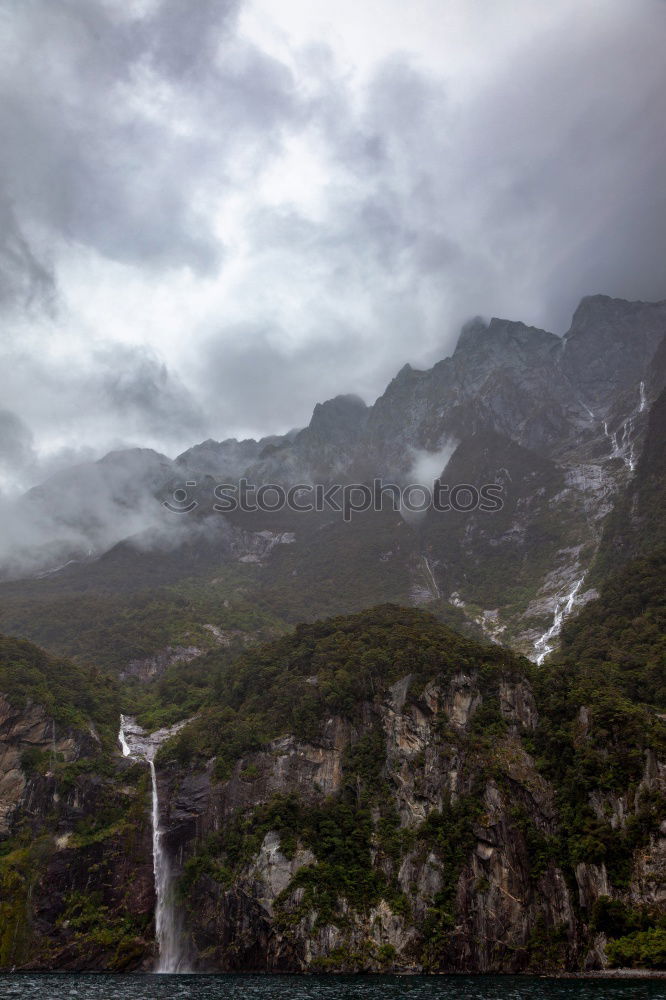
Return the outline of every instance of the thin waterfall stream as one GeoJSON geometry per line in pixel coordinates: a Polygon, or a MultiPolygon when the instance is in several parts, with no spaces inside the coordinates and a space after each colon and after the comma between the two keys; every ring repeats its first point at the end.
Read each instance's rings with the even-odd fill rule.
{"type": "Polygon", "coordinates": [[[158,954],[155,971],[159,973],[188,972],[186,959],[183,953],[182,928],[179,911],[175,905],[173,888],[173,877],[169,858],[163,843],[157,776],[154,760],[155,754],[161,744],[181,728],[184,723],[148,735],[131,717],[121,715],[118,739],[123,755],[134,760],[142,760],[148,764],[151,778],[151,811],[153,868],[155,892],[155,930],[158,954]]]}
{"type": "Polygon", "coordinates": [[[426,577],[434,599],[437,600],[441,598],[441,592],[436,580],[435,576],[427,556],[423,555],[423,560],[426,572],[426,577]]]}

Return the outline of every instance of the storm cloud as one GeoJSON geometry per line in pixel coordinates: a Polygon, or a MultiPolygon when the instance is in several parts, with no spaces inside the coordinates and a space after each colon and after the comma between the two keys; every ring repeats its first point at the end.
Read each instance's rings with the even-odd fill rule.
{"type": "Polygon", "coordinates": [[[124,445],[148,446],[173,455],[201,438],[279,432],[306,422],[315,403],[339,392],[357,392],[370,402],[405,361],[424,366],[452,351],[461,323],[471,315],[504,315],[563,333],[580,296],[600,292],[630,298],[666,298],[666,161],[663,124],[665,4],[659,0],[559,0],[543,6],[528,0],[498,0],[492,5],[456,0],[355,4],[265,0],[7,0],[0,4],[0,379],[5,465],[3,485],[31,485],[75,455],[92,457],[124,445]]]}

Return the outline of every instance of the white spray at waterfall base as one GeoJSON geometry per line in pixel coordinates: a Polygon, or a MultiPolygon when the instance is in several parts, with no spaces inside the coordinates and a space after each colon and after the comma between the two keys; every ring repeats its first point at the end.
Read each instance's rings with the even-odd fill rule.
{"type": "Polygon", "coordinates": [[[148,734],[130,717],[121,715],[118,739],[124,756],[134,760],[143,760],[149,765],[151,779],[151,810],[153,866],[155,893],[155,928],[158,953],[156,972],[161,973],[187,972],[186,961],[183,953],[182,926],[179,913],[173,897],[173,880],[170,862],[163,844],[157,777],[154,761],[156,751],[163,742],[181,728],[185,723],[148,734]]]}

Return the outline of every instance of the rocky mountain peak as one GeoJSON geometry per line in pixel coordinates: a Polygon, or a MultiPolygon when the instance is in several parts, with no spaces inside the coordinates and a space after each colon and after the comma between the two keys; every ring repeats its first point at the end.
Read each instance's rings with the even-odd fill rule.
{"type": "Polygon", "coordinates": [[[649,312],[660,312],[666,306],[666,302],[647,303],[640,301],[631,301],[602,294],[596,294],[583,297],[574,313],[570,329],[566,335],[567,338],[596,329],[614,327],[625,328],[628,321],[639,319],[644,319],[649,312]]]}
{"type": "Polygon", "coordinates": [[[582,299],[574,314],[571,326],[564,339],[562,361],[563,370],[587,404],[593,407],[607,408],[613,399],[621,393],[636,389],[666,332],[666,301],[651,303],[624,300],[603,295],[594,295],[582,299]]]}
{"type": "Polygon", "coordinates": [[[364,426],[366,421],[368,408],[361,398],[352,394],[337,396],[325,402],[316,405],[309,425],[298,438],[316,436],[328,439],[346,438],[348,434],[357,435],[364,426]]]}
{"type": "Polygon", "coordinates": [[[169,463],[170,459],[165,455],[150,448],[145,448],[136,447],[132,448],[112,450],[99,459],[99,464],[108,465],[116,464],[125,466],[130,463],[134,462],[143,464],[147,462],[164,462],[169,463]]]}
{"type": "Polygon", "coordinates": [[[402,381],[408,378],[415,373],[415,370],[410,363],[406,363],[399,371],[392,381],[396,381],[398,380],[402,381]]]}
{"type": "Polygon", "coordinates": [[[481,340],[488,330],[488,323],[480,316],[476,316],[464,323],[461,329],[455,351],[468,349],[475,346],[481,340]]]}
{"type": "Polygon", "coordinates": [[[493,317],[488,323],[478,317],[463,326],[453,357],[463,363],[466,357],[473,354],[482,355],[486,361],[497,362],[516,354],[532,353],[548,351],[559,344],[559,339],[553,334],[539,328],[527,325],[522,322],[493,317]]]}

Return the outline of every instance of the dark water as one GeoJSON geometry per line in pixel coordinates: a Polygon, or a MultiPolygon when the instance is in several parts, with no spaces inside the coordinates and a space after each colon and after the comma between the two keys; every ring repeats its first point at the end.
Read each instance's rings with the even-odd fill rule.
{"type": "Polygon", "coordinates": [[[22,974],[18,975],[0,975],[0,997],[27,1000],[183,1000],[327,1000],[446,1000],[604,1000],[666,1000],[666,981],[630,980],[563,980],[526,977],[463,977],[327,976],[323,977],[230,975],[202,976],[157,975],[55,974],[40,975],[22,974]]]}

